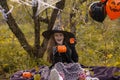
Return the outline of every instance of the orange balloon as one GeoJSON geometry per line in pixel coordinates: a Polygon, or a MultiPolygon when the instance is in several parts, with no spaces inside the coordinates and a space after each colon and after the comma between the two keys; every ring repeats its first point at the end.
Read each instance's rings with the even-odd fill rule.
{"type": "Polygon", "coordinates": [[[22,76],[25,78],[31,78],[32,76],[33,75],[29,72],[23,72],[22,76]]]}
{"type": "Polygon", "coordinates": [[[120,0],[108,0],[106,4],[106,11],[110,19],[112,20],[116,19],[120,17],[120,0]]]}
{"type": "Polygon", "coordinates": [[[59,53],[64,53],[68,50],[67,49],[65,45],[61,45],[57,46],[57,49],[59,53]]]}

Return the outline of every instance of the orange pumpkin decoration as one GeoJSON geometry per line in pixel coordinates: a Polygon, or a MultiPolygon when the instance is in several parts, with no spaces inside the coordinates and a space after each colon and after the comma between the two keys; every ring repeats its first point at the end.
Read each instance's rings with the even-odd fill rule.
{"type": "Polygon", "coordinates": [[[106,4],[106,11],[111,20],[116,19],[120,17],[120,0],[108,0],[106,4]]]}
{"type": "Polygon", "coordinates": [[[70,44],[74,44],[75,42],[75,38],[70,38],[70,44]]]}
{"type": "Polygon", "coordinates": [[[23,72],[22,77],[27,78],[31,78],[32,76],[33,75],[29,72],[23,72]]]}
{"type": "Polygon", "coordinates": [[[57,46],[57,51],[60,53],[64,53],[68,50],[67,49],[65,45],[61,45],[57,46]]]}

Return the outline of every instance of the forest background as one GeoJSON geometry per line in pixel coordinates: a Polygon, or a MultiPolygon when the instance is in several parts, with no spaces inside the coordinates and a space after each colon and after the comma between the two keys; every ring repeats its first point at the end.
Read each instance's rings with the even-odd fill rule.
{"type": "MultiPolygon", "coordinates": [[[[12,7],[9,5],[14,5],[14,8],[11,14],[16,22],[17,25],[23,34],[24,34],[25,40],[30,48],[30,49],[23,47],[25,46],[20,43],[27,44],[25,43],[24,42],[24,38],[23,38],[18,37],[22,35],[16,34],[14,33],[17,32],[16,28],[11,29],[9,22],[10,18],[7,23],[2,14],[0,12],[0,79],[10,80],[9,79],[9,77],[15,72],[21,70],[31,69],[37,66],[42,65],[48,65],[49,67],[50,63],[47,60],[47,55],[46,51],[45,53],[47,40],[44,39],[42,35],[41,35],[43,31],[49,29],[49,26],[53,27],[54,23],[52,20],[55,21],[57,17],[54,17],[54,20],[52,19],[53,13],[57,14],[57,10],[55,10],[51,8],[49,8],[40,13],[40,15],[35,18],[34,15],[35,9],[25,5],[18,5],[18,3],[14,2],[11,1],[13,0],[7,0],[7,2],[10,9],[12,7]],[[35,21],[39,21],[36,24],[35,21]],[[33,53],[35,55],[30,55],[33,53]],[[39,53],[39,55],[37,54],[35,53],[39,53]],[[22,43],[22,38],[23,40],[23,42],[22,43]],[[39,26],[37,27],[34,26],[39,26]],[[15,32],[13,31],[16,30],[15,32]]],[[[55,5],[64,10],[61,14],[61,20],[63,25],[64,23],[66,31],[70,31],[73,32],[76,36],[77,41],[76,48],[77,51],[79,56],[79,63],[88,66],[115,66],[120,67],[120,19],[111,20],[107,15],[105,19],[102,23],[101,23],[94,20],[89,16],[89,5],[98,0],[61,0],[64,1],[60,3],[56,3],[59,5],[55,5]],[[65,4],[63,5],[61,7],[61,4],[65,4]]],[[[0,0],[0,4],[3,4],[5,0],[0,0]]],[[[14,23],[13,21],[12,24],[14,23]]]]}

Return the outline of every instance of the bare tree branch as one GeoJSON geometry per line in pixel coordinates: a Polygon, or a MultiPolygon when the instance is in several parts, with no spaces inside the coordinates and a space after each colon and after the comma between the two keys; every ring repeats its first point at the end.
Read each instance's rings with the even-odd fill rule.
{"type": "Polygon", "coordinates": [[[34,26],[35,39],[34,44],[34,54],[37,58],[38,56],[38,55],[40,47],[40,23],[39,16],[40,15],[36,16],[37,8],[39,6],[34,6],[32,7],[33,11],[33,14],[34,26]]]}
{"type": "MultiPolygon", "coordinates": [[[[51,16],[50,21],[48,25],[48,30],[51,30],[55,22],[57,16],[58,10],[59,9],[54,9],[51,16]]],[[[62,10],[64,8],[65,4],[65,0],[62,0],[56,4],[56,7],[62,10]]]]}
{"type": "Polygon", "coordinates": [[[39,17],[40,22],[43,22],[48,24],[49,23],[49,19],[47,18],[39,17]]]}
{"type": "Polygon", "coordinates": [[[80,2],[81,4],[87,1],[88,0],[80,0],[80,2]]]}

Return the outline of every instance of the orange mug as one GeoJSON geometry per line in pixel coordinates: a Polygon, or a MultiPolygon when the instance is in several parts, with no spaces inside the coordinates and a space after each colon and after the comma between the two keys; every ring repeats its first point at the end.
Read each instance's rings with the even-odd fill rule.
{"type": "Polygon", "coordinates": [[[57,46],[57,51],[60,53],[64,53],[68,50],[67,49],[65,45],[61,45],[57,46]]]}

